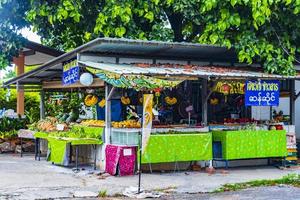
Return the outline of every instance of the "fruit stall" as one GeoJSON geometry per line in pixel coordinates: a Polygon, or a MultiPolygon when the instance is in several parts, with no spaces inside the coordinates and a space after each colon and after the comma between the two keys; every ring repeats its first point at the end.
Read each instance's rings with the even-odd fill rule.
{"type": "MultiPolygon", "coordinates": [[[[30,125],[28,131],[21,130],[18,137],[26,138],[30,138],[35,139],[37,145],[36,154],[36,159],[40,160],[41,150],[40,141],[43,140],[47,141],[48,145],[48,155],[47,160],[54,164],[66,166],[70,165],[72,161],[72,148],[75,152],[74,158],[75,164],[75,170],[78,170],[78,156],[79,146],[84,146],[88,145],[92,146],[95,152],[97,145],[101,145],[103,142],[101,138],[103,131],[103,126],[104,122],[99,120],[85,120],[80,123],[73,122],[68,123],[64,123],[60,122],[56,117],[48,117],[30,125]]],[[[93,164],[96,169],[96,153],[94,152],[94,159],[93,164]]]]}
{"type": "Polygon", "coordinates": [[[78,144],[89,143],[98,144],[97,157],[100,166],[113,174],[133,174],[134,165],[137,160],[137,151],[141,145],[141,162],[147,164],[189,162],[196,164],[203,160],[205,166],[212,164],[211,160],[234,160],[260,158],[273,158],[286,159],[289,149],[295,150],[294,140],[290,139],[288,145],[286,137],[295,137],[295,99],[299,96],[295,95],[295,79],[300,79],[299,75],[291,77],[265,73],[260,67],[248,66],[231,66],[232,62],[222,60],[226,65],[214,64],[216,58],[235,58],[227,49],[191,44],[181,44],[175,43],[104,38],[99,38],[38,68],[34,72],[29,72],[23,77],[18,77],[9,81],[5,85],[33,83],[31,78],[38,79],[35,84],[41,84],[41,121],[31,127],[37,135],[47,139],[49,149],[52,153],[48,159],[54,163],[63,164],[68,153],[78,144]],[[280,103],[280,99],[283,94],[289,96],[289,114],[276,110],[280,103]],[[45,74],[53,73],[53,80],[48,80],[45,74]],[[203,57],[212,62],[205,64],[203,57]],[[88,128],[95,128],[92,132],[88,128]]]}

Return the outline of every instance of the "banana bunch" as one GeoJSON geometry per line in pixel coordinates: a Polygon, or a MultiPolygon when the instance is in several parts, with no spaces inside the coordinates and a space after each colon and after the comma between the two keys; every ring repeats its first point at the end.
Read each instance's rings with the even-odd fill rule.
{"type": "Polygon", "coordinates": [[[96,104],[98,101],[98,97],[94,95],[89,94],[89,95],[86,96],[84,100],[85,105],[89,107],[96,105],[96,104]]]}
{"type": "Polygon", "coordinates": [[[85,120],[80,123],[81,125],[90,126],[104,127],[105,125],[105,121],[101,120],[85,120]]]}
{"type": "Polygon", "coordinates": [[[219,103],[219,99],[215,98],[211,98],[210,100],[210,104],[213,105],[217,105],[219,103]]]}
{"type": "Polygon", "coordinates": [[[128,97],[122,96],[121,99],[122,104],[127,105],[131,104],[130,103],[130,98],[128,97]]]}
{"type": "Polygon", "coordinates": [[[103,108],[104,106],[105,108],[106,100],[104,98],[98,103],[99,107],[103,108]]]}
{"type": "Polygon", "coordinates": [[[142,105],[143,101],[143,97],[140,97],[139,100],[139,101],[142,105]]]}
{"type": "Polygon", "coordinates": [[[124,121],[116,122],[112,122],[112,127],[115,128],[141,128],[141,126],[140,122],[133,120],[126,120],[124,121]]]}
{"type": "Polygon", "coordinates": [[[177,99],[175,97],[171,97],[167,96],[166,98],[165,96],[165,102],[169,105],[175,105],[177,103],[177,99]]]}

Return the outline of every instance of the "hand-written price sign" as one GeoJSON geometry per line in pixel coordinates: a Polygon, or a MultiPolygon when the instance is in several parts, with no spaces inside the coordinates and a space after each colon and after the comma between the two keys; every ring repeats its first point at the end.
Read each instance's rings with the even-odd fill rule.
{"type": "Polygon", "coordinates": [[[248,106],[279,106],[280,82],[277,80],[262,80],[260,81],[246,81],[245,92],[245,105],[248,106]]]}
{"type": "Polygon", "coordinates": [[[65,63],[63,66],[63,85],[69,85],[75,83],[79,80],[79,66],[77,64],[77,60],[73,60],[73,61],[65,63]]]}

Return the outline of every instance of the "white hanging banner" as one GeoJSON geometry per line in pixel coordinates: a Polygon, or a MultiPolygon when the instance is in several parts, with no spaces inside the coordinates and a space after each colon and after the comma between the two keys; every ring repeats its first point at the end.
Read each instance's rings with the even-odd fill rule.
{"type": "Polygon", "coordinates": [[[143,115],[142,134],[142,154],[144,153],[146,148],[151,134],[152,124],[153,112],[152,114],[153,102],[153,94],[144,94],[143,97],[143,115]]]}

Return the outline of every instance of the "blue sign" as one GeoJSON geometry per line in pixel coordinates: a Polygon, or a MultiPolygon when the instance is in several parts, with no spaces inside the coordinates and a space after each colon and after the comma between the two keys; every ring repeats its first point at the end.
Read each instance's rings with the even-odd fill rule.
{"type": "Polygon", "coordinates": [[[80,76],[79,75],[80,72],[79,67],[77,64],[77,60],[73,60],[73,61],[66,63],[63,66],[63,81],[62,79],[63,85],[68,85],[76,83],[79,79],[80,76]]]}
{"type": "Polygon", "coordinates": [[[277,106],[279,105],[280,87],[280,82],[277,80],[263,80],[259,81],[246,81],[245,88],[245,105],[248,106],[277,106]]]}

